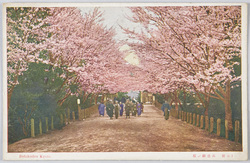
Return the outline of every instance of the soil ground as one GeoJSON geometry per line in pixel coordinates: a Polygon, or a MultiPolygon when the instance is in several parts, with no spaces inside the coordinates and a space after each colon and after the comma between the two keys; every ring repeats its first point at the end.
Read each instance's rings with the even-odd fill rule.
{"type": "Polygon", "coordinates": [[[61,130],[55,130],[45,134],[32,138],[23,139],[8,146],[8,151],[11,152],[147,152],[188,151],[242,151],[242,145],[218,136],[214,134],[211,134],[199,128],[175,118],[170,117],[169,121],[164,119],[162,111],[153,106],[145,106],[144,111],[140,117],[135,117],[131,116],[128,120],[124,116],[111,120],[105,115],[104,117],[100,117],[96,113],[86,120],[73,122],[66,126],[61,130]]]}

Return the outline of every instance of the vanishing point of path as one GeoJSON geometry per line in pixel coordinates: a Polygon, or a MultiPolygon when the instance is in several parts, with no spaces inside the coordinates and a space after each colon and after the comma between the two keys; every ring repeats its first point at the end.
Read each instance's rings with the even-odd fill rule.
{"type": "Polygon", "coordinates": [[[86,120],[74,122],[66,126],[61,130],[56,130],[49,133],[38,136],[34,138],[29,138],[21,140],[12,144],[8,148],[9,152],[154,152],[165,151],[163,152],[172,151],[241,151],[242,147],[240,143],[233,142],[209,133],[192,125],[177,119],[170,117],[168,121],[164,120],[162,111],[153,106],[145,106],[141,117],[132,117],[128,120],[124,116],[117,119],[110,120],[106,114],[104,117],[100,117],[96,114],[86,120]]]}

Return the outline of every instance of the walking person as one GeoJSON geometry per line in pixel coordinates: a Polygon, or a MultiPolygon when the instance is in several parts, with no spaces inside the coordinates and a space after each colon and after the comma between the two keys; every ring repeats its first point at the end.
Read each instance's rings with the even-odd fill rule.
{"type": "Polygon", "coordinates": [[[137,111],[136,104],[133,100],[132,107],[132,116],[135,116],[136,118],[137,111]]]}
{"type": "Polygon", "coordinates": [[[114,106],[111,101],[108,101],[106,105],[106,111],[108,115],[110,118],[111,119],[113,119],[113,114],[114,106]]]}
{"type": "Polygon", "coordinates": [[[138,101],[136,106],[137,108],[137,112],[138,116],[141,116],[141,105],[138,101]]]}
{"type": "Polygon", "coordinates": [[[102,100],[98,107],[99,112],[99,116],[104,116],[105,108],[104,102],[102,100]]]}
{"type": "Polygon", "coordinates": [[[120,103],[120,116],[122,116],[123,115],[124,105],[121,101],[120,103]]]}
{"type": "Polygon", "coordinates": [[[130,114],[131,104],[128,98],[125,105],[127,106],[125,106],[126,120],[127,118],[128,116],[130,119],[130,114]]]}
{"type": "Polygon", "coordinates": [[[167,121],[169,118],[169,111],[171,110],[171,106],[169,105],[168,101],[165,101],[165,102],[162,106],[161,108],[164,113],[164,116],[167,121]]]}
{"type": "Polygon", "coordinates": [[[120,106],[117,100],[114,105],[115,113],[115,118],[118,119],[119,112],[120,108],[120,106]]]}

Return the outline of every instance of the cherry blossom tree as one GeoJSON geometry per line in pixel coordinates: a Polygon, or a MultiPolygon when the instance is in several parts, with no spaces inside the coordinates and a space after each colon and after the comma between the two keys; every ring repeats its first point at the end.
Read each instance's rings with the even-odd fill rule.
{"type": "Polygon", "coordinates": [[[15,87],[18,83],[18,78],[22,73],[22,72],[27,70],[29,62],[35,62],[39,56],[39,52],[43,49],[42,44],[46,39],[47,35],[45,30],[46,24],[42,20],[47,16],[48,8],[27,8],[25,7],[15,8],[9,7],[11,8],[7,8],[7,18],[6,22],[7,28],[7,69],[8,73],[7,77],[8,83],[8,109],[9,105],[13,91],[15,87]]]}
{"type": "Polygon", "coordinates": [[[101,24],[103,14],[96,9],[94,11],[84,15],[81,14],[79,9],[75,8],[30,8],[28,9],[18,8],[9,11],[8,22],[8,67],[9,97],[11,97],[11,93],[18,82],[17,78],[23,71],[27,70],[28,63],[33,62],[40,62],[51,65],[49,71],[54,69],[54,67],[58,67],[63,70],[59,77],[64,78],[64,81],[56,92],[63,90],[65,91],[65,95],[58,101],[59,106],[71,95],[77,94],[76,92],[72,92],[68,86],[76,84],[80,86],[80,90],[86,94],[85,99],[89,93],[101,93],[105,91],[114,93],[119,86],[117,84],[113,79],[119,75],[119,71],[115,70],[118,64],[122,67],[123,61],[123,56],[119,50],[120,45],[117,44],[113,38],[115,34],[114,29],[108,29],[101,24]],[[16,13],[20,10],[26,14],[20,13],[20,19],[17,20],[16,13]],[[45,50],[45,52],[40,53],[41,50],[45,50]],[[42,12],[46,11],[46,15],[42,12]]]}
{"type": "MultiPolygon", "coordinates": [[[[241,9],[237,6],[189,6],[184,7],[178,6],[165,6],[161,7],[132,7],[131,10],[134,14],[132,21],[143,24],[144,28],[143,32],[139,33],[125,29],[125,32],[140,41],[137,45],[133,43],[129,45],[138,48],[138,46],[146,48],[156,52],[156,55],[148,54],[154,58],[153,61],[156,57],[169,58],[176,64],[175,68],[179,68],[178,71],[185,75],[178,78],[179,81],[187,83],[192,86],[193,90],[204,95],[206,98],[205,102],[209,101],[209,97],[217,98],[223,101],[225,105],[225,118],[228,122],[229,129],[232,130],[232,114],[230,104],[230,90],[231,84],[235,81],[240,80],[240,76],[234,76],[234,65],[241,64],[233,59],[236,58],[240,58],[241,50],[241,9]]],[[[176,77],[174,74],[171,79],[176,77]]]]}
{"type": "MultiPolygon", "coordinates": [[[[80,88],[78,92],[80,94],[84,92],[83,100],[84,102],[91,92],[93,96],[97,96],[98,93],[111,92],[116,92],[114,87],[118,87],[116,82],[112,82],[115,77],[118,76],[119,72],[116,67],[123,64],[123,56],[119,50],[119,46],[113,38],[115,34],[114,30],[106,27],[102,25],[102,13],[95,8],[94,11],[84,15],[81,15],[80,10],[76,8],[50,8],[50,17],[47,17],[44,21],[49,24],[48,30],[51,34],[50,39],[45,43],[46,47],[49,51],[47,55],[48,60],[43,60],[43,62],[55,66],[62,67],[66,73],[60,75],[66,80],[61,87],[61,89],[64,85],[68,85],[72,82],[79,84],[80,88]]],[[[69,96],[73,93],[69,91],[59,102],[60,105],[69,96]]],[[[67,90],[70,90],[66,87],[67,90]]]]}

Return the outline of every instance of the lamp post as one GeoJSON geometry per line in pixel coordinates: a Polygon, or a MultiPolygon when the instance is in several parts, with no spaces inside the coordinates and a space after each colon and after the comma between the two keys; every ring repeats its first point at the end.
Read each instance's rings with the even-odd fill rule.
{"type": "Polygon", "coordinates": [[[80,99],[77,99],[78,109],[78,119],[80,120],[81,115],[80,114],[80,99]]]}

